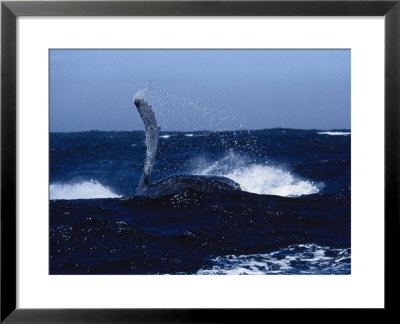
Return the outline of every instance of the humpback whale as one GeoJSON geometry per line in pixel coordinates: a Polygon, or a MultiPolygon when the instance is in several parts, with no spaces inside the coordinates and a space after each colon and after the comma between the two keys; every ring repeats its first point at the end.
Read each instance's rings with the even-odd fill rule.
{"type": "Polygon", "coordinates": [[[185,191],[190,189],[202,192],[220,192],[241,190],[240,185],[234,181],[226,177],[193,175],[176,175],[165,178],[155,183],[151,183],[151,175],[157,152],[160,128],[157,123],[154,113],[150,104],[142,98],[135,98],[134,103],[144,123],[146,138],[146,156],[142,174],[137,188],[136,195],[148,197],[157,197],[185,191]]]}

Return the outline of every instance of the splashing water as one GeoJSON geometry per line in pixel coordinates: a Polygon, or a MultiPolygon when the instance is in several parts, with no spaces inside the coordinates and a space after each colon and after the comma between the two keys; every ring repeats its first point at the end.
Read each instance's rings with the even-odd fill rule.
{"type": "Polygon", "coordinates": [[[109,198],[118,198],[122,197],[113,192],[107,187],[104,186],[98,182],[93,180],[88,181],[84,181],[79,183],[67,184],[58,183],[54,184],[50,184],[50,200],[55,200],[64,199],[68,200],[79,199],[86,199],[109,198]]]}
{"type": "Polygon", "coordinates": [[[217,104],[200,102],[186,96],[179,94],[179,90],[175,90],[168,88],[162,84],[156,84],[152,82],[147,82],[144,87],[136,92],[133,99],[140,97],[144,99],[152,106],[155,113],[157,121],[162,130],[176,130],[176,125],[180,125],[180,128],[189,131],[197,131],[213,129],[223,130],[227,130],[235,128],[245,128],[246,122],[244,117],[239,117],[224,109],[217,104]]]}
{"type": "Polygon", "coordinates": [[[203,175],[223,176],[233,180],[239,184],[242,190],[253,193],[262,194],[275,195],[287,197],[297,197],[302,195],[317,194],[322,184],[317,185],[310,181],[302,179],[279,167],[259,164],[250,164],[243,158],[233,153],[229,153],[220,160],[211,163],[203,159],[198,159],[194,162],[197,166],[192,174],[203,175]]]}

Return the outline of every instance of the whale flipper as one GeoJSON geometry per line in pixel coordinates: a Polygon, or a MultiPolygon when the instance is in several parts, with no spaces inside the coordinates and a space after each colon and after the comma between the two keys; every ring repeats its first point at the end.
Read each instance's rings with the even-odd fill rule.
{"type": "Polygon", "coordinates": [[[136,98],[134,103],[144,123],[146,136],[146,148],[147,146],[145,163],[142,176],[139,182],[138,189],[137,187],[138,193],[150,185],[150,179],[151,173],[153,166],[156,157],[159,137],[160,128],[157,124],[156,118],[151,106],[144,99],[140,98],[136,98]]]}
{"type": "Polygon", "coordinates": [[[194,190],[204,192],[219,192],[240,190],[240,185],[230,179],[225,177],[203,176],[189,176],[185,175],[173,176],[163,179],[156,183],[152,184],[150,180],[151,173],[157,152],[158,143],[160,128],[157,124],[156,118],[151,106],[143,98],[135,98],[134,103],[144,123],[146,135],[146,146],[147,146],[145,163],[142,176],[139,182],[136,194],[141,196],[152,197],[156,197],[189,190],[194,190]]]}

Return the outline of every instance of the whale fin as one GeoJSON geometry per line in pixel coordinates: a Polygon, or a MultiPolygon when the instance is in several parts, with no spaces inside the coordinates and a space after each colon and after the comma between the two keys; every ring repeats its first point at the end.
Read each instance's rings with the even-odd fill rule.
{"type": "Polygon", "coordinates": [[[150,185],[150,179],[151,173],[155,160],[157,152],[159,136],[160,128],[157,124],[156,118],[151,106],[148,102],[141,98],[137,98],[133,101],[143,121],[145,127],[146,139],[146,157],[142,176],[139,183],[138,188],[139,192],[150,185]]]}

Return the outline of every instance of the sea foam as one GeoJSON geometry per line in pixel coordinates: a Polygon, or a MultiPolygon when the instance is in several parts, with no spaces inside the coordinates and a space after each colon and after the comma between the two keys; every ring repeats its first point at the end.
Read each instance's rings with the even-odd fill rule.
{"type": "Polygon", "coordinates": [[[249,163],[243,158],[233,153],[229,153],[228,155],[217,161],[213,162],[209,162],[199,159],[195,163],[199,165],[194,169],[193,174],[204,175],[223,176],[231,179],[238,183],[242,190],[253,193],[262,194],[275,195],[287,197],[297,197],[302,195],[317,194],[322,184],[316,184],[311,181],[303,179],[282,168],[265,164],[255,164],[249,163]]]}
{"type": "Polygon", "coordinates": [[[79,199],[85,199],[108,198],[118,198],[122,197],[113,192],[107,187],[93,180],[76,183],[67,183],[69,184],[60,183],[50,184],[50,200],[55,200],[64,199],[68,200],[79,199]]]}
{"type": "Polygon", "coordinates": [[[265,254],[235,255],[230,255],[220,256],[210,260],[211,266],[208,268],[198,270],[196,274],[201,275],[253,275],[276,274],[330,274],[334,273],[341,274],[351,274],[350,264],[351,258],[351,252],[349,248],[341,249],[336,249],[314,244],[299,244],[287,247],[277,251],[265,254]]]}

